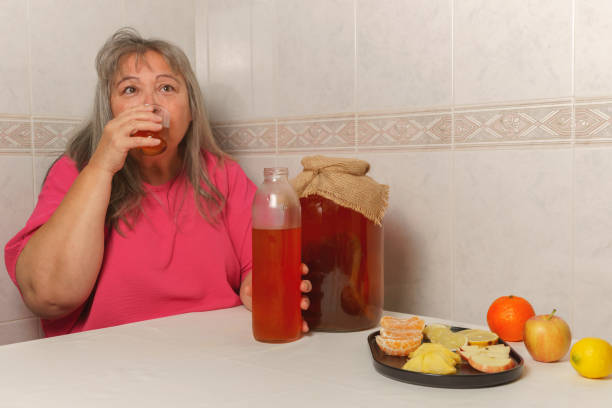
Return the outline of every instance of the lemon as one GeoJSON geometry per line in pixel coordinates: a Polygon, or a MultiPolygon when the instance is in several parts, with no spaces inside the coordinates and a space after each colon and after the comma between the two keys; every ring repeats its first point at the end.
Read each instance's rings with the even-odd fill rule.
{"type": "Polygon", "coordinates": [[[612,346],[605,340],[597,338],[583,338],[576,343],[571,349],[570,354],[570,361],[575,370],[581,375],[587,378],[601,378],[606,377],[612,373],[612,346]]]}
{"type": "Polygon", "coordinates": [[[492,332],[484,330],[472,329],[463,330],[458,333],[464,334],[467,338],[469,345],[481,346],[485,346],[492,345],[497,343],[499,338],[498,335],[492,332]]]}
{"type": "Polygon", "coordinates": [[[423,333],[428,339],[433,340],[437,339],[442,334],[451,332],[450,327],[446,325],[440,324],[432,324],[428,325],[424,328],[423,333]]]}
{"type": "Polygon", "coordinates": [[[441,334],[436,338],[431,340],[432,343],[440,344],[444,346],[450,350],[456,350],[468,344],[467,337],[463,334],[456,332],[446,332],[441,334]]]}

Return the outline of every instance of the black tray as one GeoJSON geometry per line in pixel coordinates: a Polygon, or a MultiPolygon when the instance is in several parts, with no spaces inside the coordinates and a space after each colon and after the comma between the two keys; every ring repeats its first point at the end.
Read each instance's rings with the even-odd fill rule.
{"type": "MultiPolygon", "coordinates": [[[[431,374],[415,372],[401,369],[407,360],[407,357],[390,356],[385,354],[378,346],[376,342],[375,337],[379,335],[379,331],[371,333],[368,337],[368,342],[372,355],[374,367],[380,374],[393,379],[414,384],[433,387],[450,388],[478,388],[495,386],[511,382],[517,380],[521,376],[524,363],[523,358],[505,342],[500,339],[500,343],[510,347],[510,356],[516,364],[514,367],[508,370],[496,373],[486,373],[480,372],[472,368],[468,363],[463,360],[456,366],[457,370],[456,374],[447,375],[431,374]]],[[[452,331],[464,330],[464,328],[456,327],[451,327],[452,331]]]]}

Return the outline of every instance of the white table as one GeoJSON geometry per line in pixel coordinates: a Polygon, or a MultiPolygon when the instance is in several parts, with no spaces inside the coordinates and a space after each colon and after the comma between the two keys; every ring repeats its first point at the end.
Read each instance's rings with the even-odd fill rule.
{"type": "MultiPolygon", "coordinates": [[[[424,387],[400,382],[384,377],[375,371],[367,343],[368,331],[349,333],[315,333],[293,343],[281,344],[257,343],[251,335],[251,314],[242,307],[223,310],[181,315],[88,332],[9,345],[0,347],[0,407],[288,407],[456,407],[612,407],[612,377],[602,380],[587,380],[577,375],[567,360],[552,364],[534,363],[521,342],[511,344],[525,359],[524,375],[516,382],[491,388],[458,390],[424,387]]],[[[427,323],[442,321],[425,317],[427,323]]]]}

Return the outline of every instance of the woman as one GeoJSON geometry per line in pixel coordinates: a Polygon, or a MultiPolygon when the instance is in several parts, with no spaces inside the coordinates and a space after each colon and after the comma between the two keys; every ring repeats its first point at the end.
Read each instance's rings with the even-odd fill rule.
{"type": "MultiPolygon", "coordinates": [[[[92,117],[72,141],[65,154],[50,169],[35,209],[25,227],[6,245],[5,258],[9,275],[18,287],[27,306],[41,318],[47,337],[175,314],[236,306],[241,303],[251,309],[251,237],[250,210],[255,188],[238,165],[224,154],[214,141],[205,114],[199,86],[185,54],[179,48],[163,41],[142,39],[133,29],[121,29],[110,38],[96,56],[98,80],[92,117]],[[165,151],[151,157],[142,150],[161,144],[159,139],[135,136],[138,131],[158,132],[162,129],[162,120],[154,111],[153,104],[163,106],[171,116],[165,151]]],[[[310,282],[302,281],[302,292],[310,291],[310,282]]],[[[303,297],[302,308],[308,308],[308,299],[303,297]]]]}

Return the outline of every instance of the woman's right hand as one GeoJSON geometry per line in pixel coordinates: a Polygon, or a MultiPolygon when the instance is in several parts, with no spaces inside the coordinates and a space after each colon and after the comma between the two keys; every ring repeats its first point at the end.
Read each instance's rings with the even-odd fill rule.
{"type": "Polygon", "coordinates": [[[109,172],[113,175],[123,167],[129,150],[141,147],[152,147],[158,145],[161,141],[155,138],[140,137],[132,136],[139,131],[160,131],[162,128],[161,121],[161,117],[153,113],[153,107],[149,105],[140,105],[128,109],[122,112],[106,124],[104,128],[103,133],[96,149],[89,162],[92,166],[109,172]]]}

